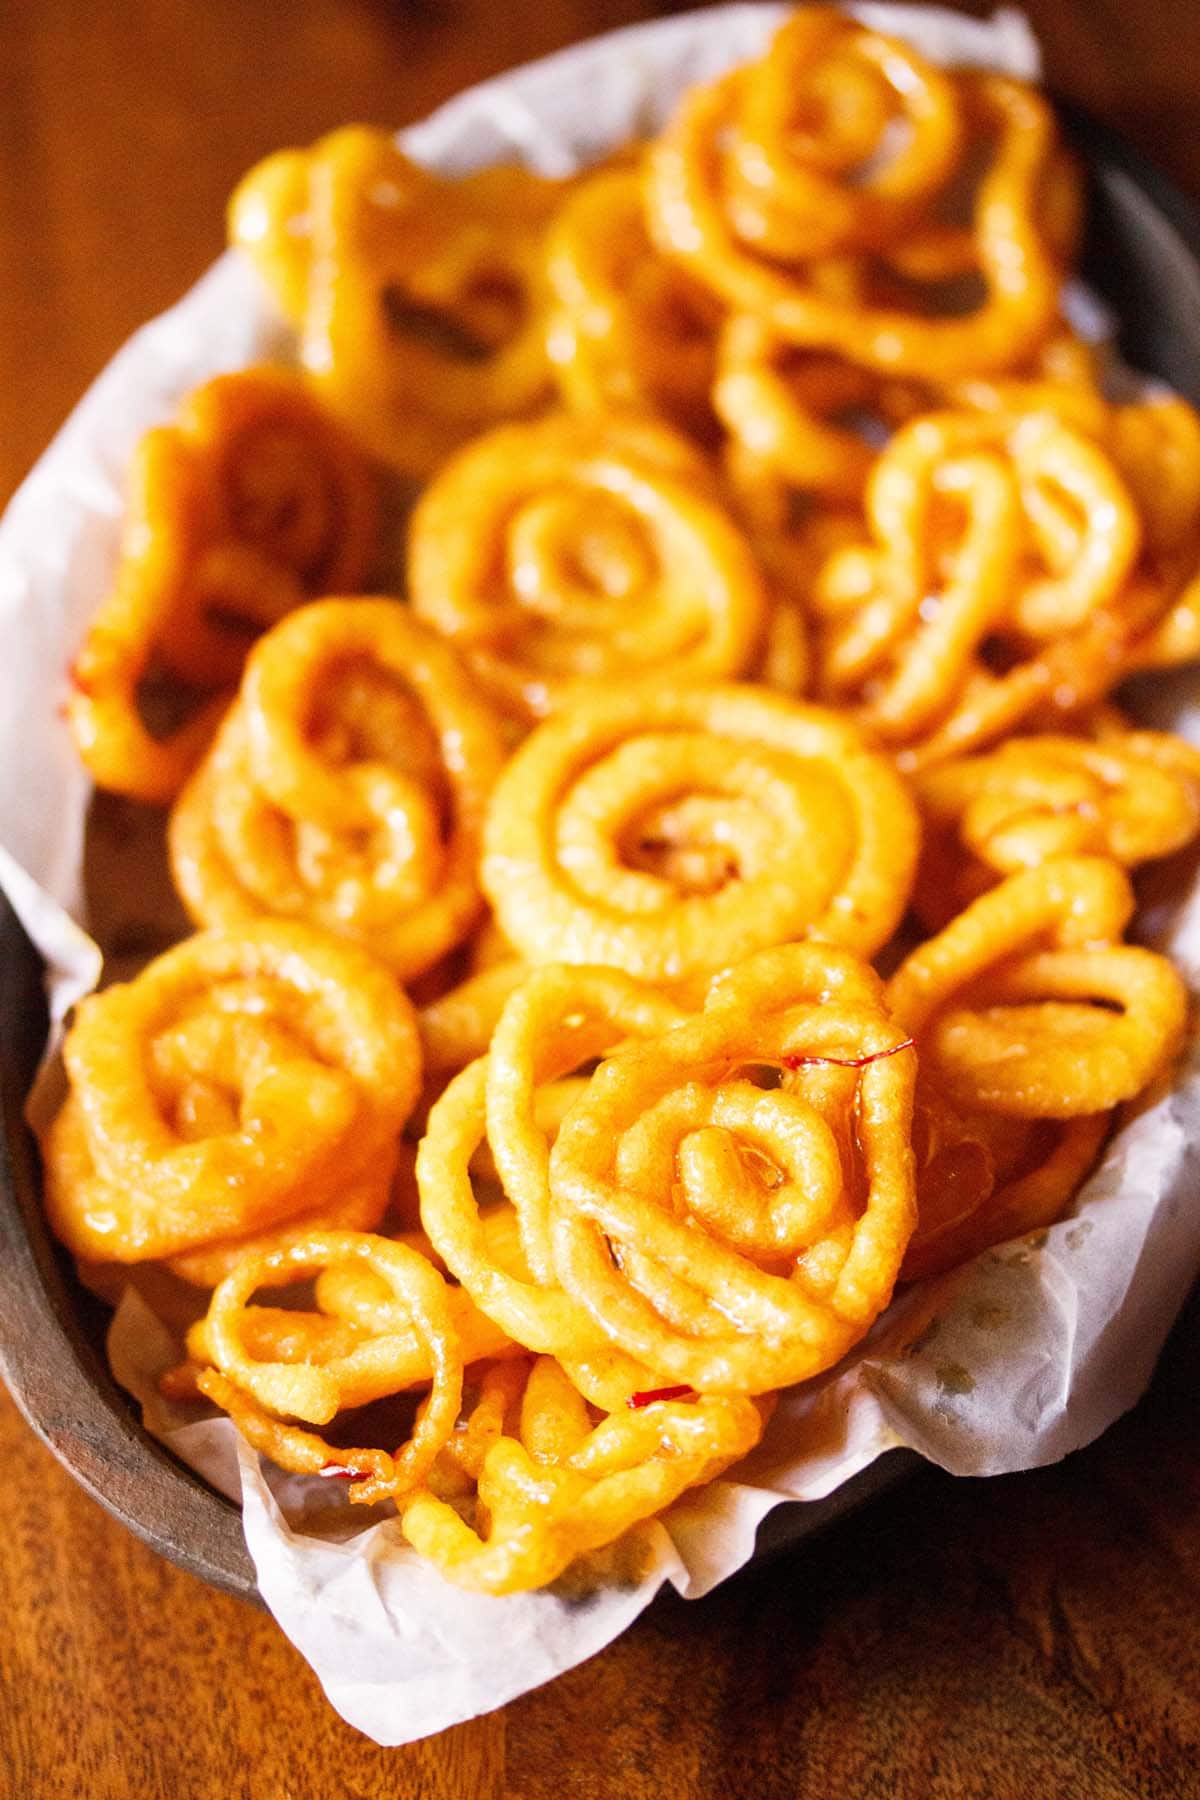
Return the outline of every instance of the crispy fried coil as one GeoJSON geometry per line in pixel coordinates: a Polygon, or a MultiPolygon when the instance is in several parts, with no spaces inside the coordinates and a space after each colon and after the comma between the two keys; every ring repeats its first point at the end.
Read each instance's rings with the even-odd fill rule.
{"type": "Polygon", "coordinates": [[[1064,263],[1072,248],[1079,210],[1077,181],[1057,145],[1052,114],[1044,99],[1023,84],[992,75],[946,77],[895,41],[862,30],[826,8],[805,8],[781,33],[766,59],[689,92],[650,155],[648,210],[654,235],[692,274],[738,310],[758,315],[790,342],[834,351],[868,368],[935,381],[1012,369],[1033,353],[1056,323],[1064,263]],[[817,56],[852,44],[881,69],[901,74],[904,103],[920,106],[903,147],[862,176],[861,155],[874,153],[878,131],[890,124],[893,103],[860,112],[819,102],[820,129],[805,130],[805,90],[797,81],[797,49],[817,56]],[[948,187],[967,151],[985,156],[965,226],[954,221],[948,187]],[[850,128],[850,167],[836,139],[843,120],[850,128]],[[958,292],[946,297],[940,284],[957,283],[958,292]]]}
{"type": "Polygon", "coordinates": [[[230,237],[249,253],[301,335],[303,364],[317,393],[375,454],[410,475],[422,476],[468,437],[502,419],[528,412],[547,396],[552,383],[545,345],[544,233],[562,189],[517,167],[494,168],[456,182],[413,164],[385,131],[353,125],[328,135],[311,148],[270,158],[247,177],[230,203],[230,237]]]}
{"type": "Polygon", "coordinates": [[[72,667],[66,715],[79,753],[98,785],[158,803],[172,798],[209,738],[226,700],[210,701],[163,731],[151,731],[140,704],[143,686],[155,674],[218,690],[237,681],[250,639],[314,593],[361,584],[375,561],[378,531],[375,480],[349,438],[310,400],[300,380],[282,370],[262,366],[218,377],[187,396],[175,424],[151,431],[139,442],[130,473],[128,506],[114,588],[90,627],[72,667]]]}
{"type": "Polygon", "coordinates": [[[1185,1025],[1186,995],[1180,978],[1165,957],[1118,942],[1134,908],[1128,877],[1116,864],[1098,857],[1057,857],[1012,876],[976,900],[941,932],[912,952],[888,983],[887,1001],[897,1020],[916,1037],[923,1070],[953,1104],[967,1111],[988,1111],[1019,1119],[1068,1119],[1105,1110],[1140,1093],[1177,1052],[1185,1025]]]}
{"type": "MultiPolygon", "coordinates": [[[[428,1343],[412,1325],[406,1308],[398,1301],[390,1249],[381,1259],[363,1247],[362,1256],[340,1256],[323,1267],[314,1284],[316,1310],[248,1303],[245,1280],[246,1256],[232,1262],[221,1281],[237,1273],[242,1300],[223,1307],[221,1328],[214,1335],[212,1310],[187,1330],[188,1356],[197,1367],[214,1366],[272,1409],[304,1417],[294,1406],[275,1403],[289,1394],[288,1377],[279,1375],[275,1365],[334,1366],[331,1381],[337,1385],[339,1411],[430,1383],[434,1367],[428,1343]],[[235,1344],[233,1363],[227,1359],[230,1342],[235,1344]]],[[[286,1241],[252,1253],[269,1273],[258,1284],[262,1288],[293,1283],[298,1274],[288,1255],[308,1257],[315,1243],[325,1251],[345,1238],[397,1246],[406,1252],[401,1271],[410,1268],[409,1252],[438,1267],[422,1232],[384,1238],[332,1228],[310,1227],[296,1230],[286,1241]]],[[[447,1286],[446,1303],[464,1365],[521,1353],[502,1331],[478,1311],[461,1287],[447,1286]]],[[[303,1389],[309,1377],[298,1377],[303,1389]]]]}
{"type": "Polygon", "coordinates": [[[1066,1119],[1019,1122],[997,1115],[977,1114],[965,1119],[941,1102],[929,1107],[928,1083],[919,1082],[914,1134],[917,1161],[918,1225],[905,1253],[899,1279],[905,1283],[943,1273],[990,1247],[1054,1223],[1071,1201],[1096,1160],[1108,1128],[1108,1112],[1066,1119]]]}
{"type": "MultiPolygon", "coordinates": [[[[920,748],[927,737],[962,749],[1010,729],[1049,696],[1068,639],[1078,690],[1094,677],[1085,652],[1092,626],[1112,620],[1130,585],[1142,541],[1135,503],[1112,464],[1094,442],[1047,415],[942,414],[925,415],[897,433],[875,464],[866,498],[873,543],[834,551],[818,578],[813,602],[825,625],[818,642],[820,685],[826,697],[855,702],[871,727],[893,742],[920,748]],[[1009,668],[995,673],[981,653],[1003,644],[1009,668]]],[[[1101,660],[1096,671],[1105,687],[1115,679],[1120,663],[1101,660]]]]}
{"type": "Polygon", "coordinates": [[[811,1376],[838,1360],[887,1304],[916,1215],[909,1134],[916,1060],[910,1042],[885,1012],[879,978],[850,951],[809,943],[766,951],[727,972],[714,984],[703,1013],[660,1036],[626,1045],[603,1061],[562,1122],[549,1164],[551,1246],[558,1279],[616,1347],[669,1380],[707,1392],[764,1392],[811,1376]]]}
{"type": "MultiPolygon", "coordinates": [[[[687,1017],[678,1004],[613,968],[550,967],[529,973],[506,1004],[487,1057],[473,1063],[453,1080],[432,1110],[417,1161],[422,1223],[434,1248],[480,1308],[527,1348],[564,1357],[601,1356],[611,1347],[583,1309],[560,1289],[550,1248],[548,1174],[551,1144],[564,1108],[576,1099],[579,1085],[564,1079],[627,1038],[664,1032],[687,1017]],[[483,1208],[471,1178],[486,1141],[499,1183],[497,1203],[483,1208]]],[[[629,1373],[631,1387],[648,1385],[645,1370],[629,1373]]]]}
{"type": "Polygon", "coordinates": [[[764,265],[796,265],[830,254],[881,249],[909,232],[952,175],[963,147],[964,123],[954,81],[897,40],[863,29],[833,7],[813,6],[797,12],[777,34],[764,58],[688,95],[664,137],[653,202],[662,209],[668,197],[681,208],[681,217],[659,217],[671,245],[688,260],[682,229],[684,218],[698,230],[695,266],[722,292],[737,283],[762,303],[774,298],[771,284],[761,280],[764,265]]]}
{"type": "Polygon", "coordinates": [[[655,422],[602,414],[504,426],[463,450],[429,485],[415,510],[410,535],[410,588],[415,611],[459,647],[488,692],[510,712],[534,716],[630,676],[655,670],[673,681],[699,681],[742,672],[754,655],[765,617],[762,587],[751,551],[720,505],[704,462],[680,436],[655,422]]]}
{"type": "Polygon", "coordinates": [[[1011,416],[1034,412],[1050,414],[1062,424],[1095,440],[1110,458],[1135,501],[1149,550],[1166,556],[1193,543],[1200,518],[1200,414],[1175,394],[1149,393],[1132,400],[1112,401],[1105,392],[1105,370],[1100,351],[1064,326],[1044,344],[1031,365],[1006,378],[969,377],[942,386],[945,404],[1011,416]]]}
{"type": "Polygon", "coordinates": [[[211,752],[173,809],[169,835],[173,874],[185,905],[198,923],[234,926],[263,915],[301,917],[366,945],[405,981],[422,972],[467,935],[481,911],[475,868],[484,807],[504,755],[498,729],[452,650],[391,600],[336,599],[305,607],[280,625],[252,652],[238,701],[211,752]]]}
{"type": "Polygon", "coordinates": [[[642,168],[606,169],[585,179],[563,204],[547,241],[547,274],[557,303],[549,322],[549,351],[563,401],[577,411],[634,410],[660,416],[693,435],[712,437],[714,424],[711,397],[720,307],[709,292],[651,243],[646,222],[642,168]]]}
{"type": "Polygon", "coordinates": [[[490,1594],[506,1594],[547,1586],[579,1556],[611,1544],[636,1525],[660,1513],[690,1487],[711,1480],[753,1447],[763,1431],[764,1406],[736,1396],[687,1396],[614,1411],[596,1419],[559,1364],[547,1356],[526,1365],[501,1365],[486,1374],[465,1424],[436,1464],[428,1487],[401,1505],[402,1530],[417,1551],[455,1585],[490,1594]]]}
{"type": "Polygon", "coordinates": [[[1009,740],[988,754],[941,765],[916,776],[914,787],[927,829],[914,899],[922,918],[936,930],[1000,875],[1036,867],[1051,857],[1081,854],[1108,856],[1126,868],[1170,854],[1192,841],[1200,827],[1200,753],[1177,737],[1155,732],[1130,732],[1096,741],[1051,735],[1009,740]]]}
{"type": "Polygon", "coordinates": [[[756,949],[806,933],[869,953],[888,940],[906,906],[918,844],[915,811],[906,789],[881,756],[867,749],[854,725],[830,712],[747,687],[676,689],[644,685],[582,702],[538,727],[512,758],[496,787],[485,831],[483,882],[504,932],[530,963],[557,961],[613,965],[652,981],[675,982],[725,966],[756,949]]]}
{"type": "Polygon", "coordinates": [[[77,1255],[118,1262],[170,1257],[257,1233],[338,1203],[351,1189],[377,1181],[385,1197],[395,1161],[395,1141],[418,1095],[420,1058],[415,1016],[387,970],[363,951],[304,924],[274,920],[235,932],[208,932],[186,940],[150,964],[136,979],[81,1001],[63,1049],[71,1091],[44,1143],[46,1208],[56,1233],[77,1255]]]}
{"type": "Polygon", "coordinates": [[[462,1348],[446,1284],[431,1263],[416,1250],[393,1240],[352,1232],[314,1232],[283,1249],[245,1257],[214,1292],[198,1343],[214,1365],[197,1376],[197,1388],[229,1414],[250,1443],[282,1467],[298,1473],[319,1473],[331,1467],[356,1474],[350,1497],[360,1504],[401,1497],[423,1482],[453,1431],[462,1398],[462,1348]],[[391,1305],[378,1330],[305,1331],[289,1343],[277,1335],[269,1350],[302,1351],[302,1359],[261,1360],[250,1346],[248,1301],[257,1289],[288,1285],[320,1269],[349,1263],[362,1265],[389,1289],[391,1305]],[[321,1438],[285,1421],[326,1425],[340,1412],[427,1382],[431,1385],[408,1442],[392,1455],[376,1449],[336,1449],[321,1438]]]}

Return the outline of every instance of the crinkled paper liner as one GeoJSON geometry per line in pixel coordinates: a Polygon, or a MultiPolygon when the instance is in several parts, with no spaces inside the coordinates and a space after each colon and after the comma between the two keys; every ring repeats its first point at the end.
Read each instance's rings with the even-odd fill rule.
{"type": "MultiPolygon", "coordinates": [[[[403,1545],[394,1517],[367,1524],[322,1482],[298,1480],[262,1466],[225,1421],[174,1413],[155,1397],[152,1376],[178,1353],[163,1325],[129,1292],[115,1318],[109,1346],[119,1378],[144,1401],[149,1425],[186,1461],[243,1504],[246,1536],[263,1598],[346,1720],[385,1746],[413,1740],[493,1708],[596,1653],[639,1614],[666,1580],[686,1596],[702,1595],[750,1559],[759,1522],[780,1501],[820,1499],[892,1446],[909,1445],[950,1472],[979,1476],[1045,1465],[1094,1438],[1142,1394],[1164,1337],[1200,1266],[1200,1211],[1193,1202],[1200,1127],[1200,1074],[1194,1045],[1171,1091],[1125,1125],[1064,1222],[984,1255],[958,1273],[908,1291],[837,1371],[784,1395],[762,1445],[730,1476],[686,1497],[643,1533],[641,1575],[582,1596],[548,1592],[492,1600],[453,1589],[403,1545]]],[[[290,352],[290,341],[248,265],[228,253],[175,308],[137,334],[97,381],[13,501],[0,529],[0,769],[0,878],[48,964],[55,1019],[97,979],[100,952],[80,927],[84,825],[89,792],[58,712],[67,659],[111,576],[122,508],[122,475],[139,434],[172,415],[183,392],[220,371],[290,352]]],[[[760,51],[786,8],[729,6],[621,32],[489,83],[457,99],[404,138],[414,155],[452,173],[514,155],[559,175],[660,124],[682,89],[760,51]]],[[[1021,14],[1006,9],[985,24],[933,9],[863,5],[860,15],[909,37],[939,61],[988,65],[1036,79],[1039,53],[1021,14]]],[[[1154,935],[1195,985],[1200,955],[1200,891],[1157,910],[1154,935]]],[[[1153,721],[1200,736],[1200,679],[1158,682],[1153,721]]]]}

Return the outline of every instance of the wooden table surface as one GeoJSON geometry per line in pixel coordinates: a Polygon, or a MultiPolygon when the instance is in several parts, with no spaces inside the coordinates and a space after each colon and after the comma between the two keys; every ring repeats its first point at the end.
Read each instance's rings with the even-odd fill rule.
{"type": "MultiPolygon", "coordinates": [[[[1052,1470],[986,1482],[957,1482],[931,1471],[795,1557],[740,1579],[702,1604],[666,1600],[594,1661],[498,1713],[407,1749],[381,1751],[342,1724],[270,1619],[169,1567],[114,1525],[54,1464],[0,1393],[0,1799],[379,1800],[618,1800],[718,1795],[777,1800],[1093,1800],[1200,1795],[1200,1446],[1194,1393],[1200,1309],[1181,1324],[1147,1400],[1099,1444],[1052,1470]]],[[[81,391],[133,327],[176,297],[221,247],[223,202],[236,177],[263,153],[352,119],[404,124],[469,82],[592,33],[666,10],[638,0],[169,0],[0,0],[0,494],[10,492],[81,391]]],[[[1196,0],[1027,0],[1055,86],[1117,123],[1197,194],[1200,190],[1200,22],[1196,0]]]]}

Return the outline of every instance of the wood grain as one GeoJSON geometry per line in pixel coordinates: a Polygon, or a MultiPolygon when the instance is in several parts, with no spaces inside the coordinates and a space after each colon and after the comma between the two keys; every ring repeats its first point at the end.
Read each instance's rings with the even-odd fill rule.
{"type": "MultiPolygon", "coordinates": [[[[1200,1456],[1193,1400],[1200,1308],[1181,1327],[1147,1401],[1100,1444],[1050,1471],[976,1484],[928,1474],[802,1554],[745,1577],[698,1606],[665,1599],[618,1644],[549,1688],[421,1746],[381,1752],[341,1724],[271,1620],[192,1581],[125,1535],[67,1479],[0,1397],[4,1513],[0,1558],[0,1799],[341,1800],[642,1800],[642,1796],[826,1800],[1184,1800],[1200,1792],[1200,1456]]],[[[403,5],[364,0],[125,0],[98,7],[80,0],[0,1],[6,101],[0,109],[0,495],[14,486],[96,370],[136,325],[174,298],[221,248],[223,200],[236,177],[262,153],[353,117],[402,124],[470,81],[588,34],[665,10],[639,0],[457,0],[403,5]]],[[[1029,0],[1055,86],[1126,128],[1139,144],[1200,193],[1200,39],[1192,0],[1029,0]]]]}

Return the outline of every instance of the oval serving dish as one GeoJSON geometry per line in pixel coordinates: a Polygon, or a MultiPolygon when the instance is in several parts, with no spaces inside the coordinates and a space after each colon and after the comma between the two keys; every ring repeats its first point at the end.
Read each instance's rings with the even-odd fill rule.
{"type": "MultiPolygon", "coordinates": [[[[140,1424],[135,1402],[115,1384],[104,1357],[105,1308],[78,1284],[68,1259],[50,1237],[41,1208],[37,1151],[22,1112],[47,1030],[40,960],[2,894],[0,896],[0,1372],[29,1424],[71,1474],[114,1516],[159,1552],[218,1587],[250,1599],[256,1596],[254,1572],[243,1540],[238,1510],[159,1446],[140,1424]]],[[[1059,106],[1064,128],[1088,166],[1090,190],[1083,274],[1120,319],[1119,345],[1130,365],[1157,376],[1200,405],[1200,212],[1170,181],[1108,129],[1071,105],[1059,106]]],[[[795,1545],[895,1483],[919,1462],[914,1452],[891,1452],[822,1501],[781,1507],[768,1518],[759,1537],[759,1556],[795,1545]]]]}

